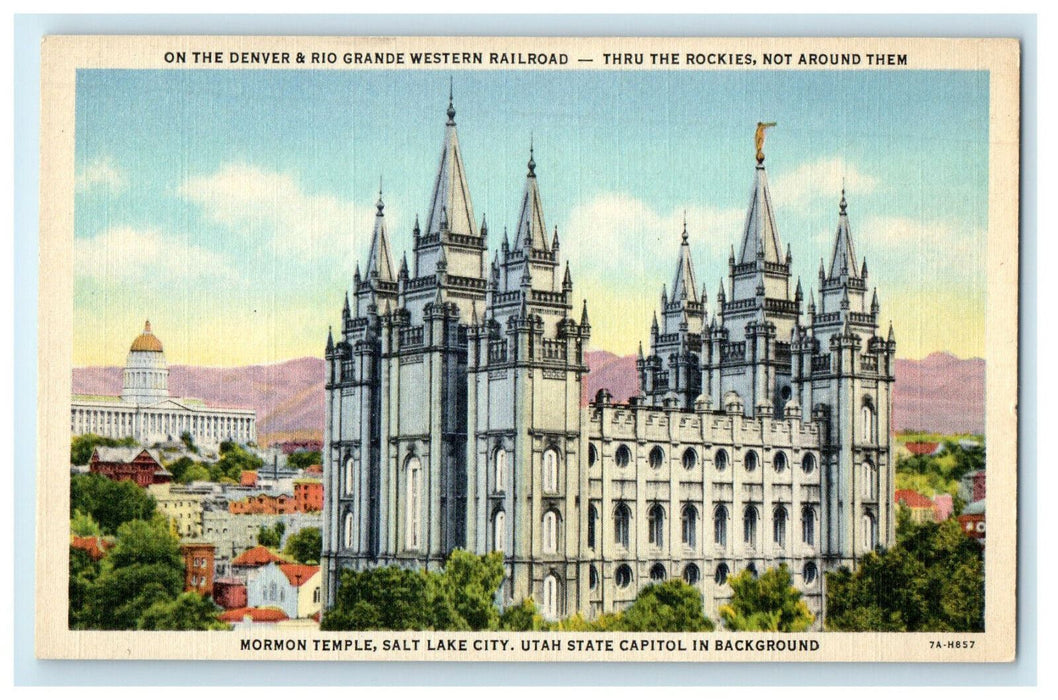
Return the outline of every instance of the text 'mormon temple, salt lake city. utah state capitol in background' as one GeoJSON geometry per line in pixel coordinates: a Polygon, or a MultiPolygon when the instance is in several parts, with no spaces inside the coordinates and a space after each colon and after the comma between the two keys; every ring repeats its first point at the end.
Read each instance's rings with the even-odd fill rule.
{"type": "Polygon", "coordinates": [[[412,259],[392,259],[380,194],[366,266],[357,269],[343,309],[340,332],[326,339],[324,605],[332,605],[342,570],[392,565],[440,569],[452,549],[504,553],[506,576],[499,595],[504,605],[532,597],[547,618],[621,610],[650,582],[680,577],[701,591],[709,615],[730,597],[729,575],[787,564],[813,613],[822,612],[823,572],[848,564],[895,537],[890,421],[895,345],[892,327],[881,337],[878,296],[869,289],[867,263],[857,260],[843,191],[832,249],[820,266],[817,289],[804,290],[791,276],[792,254],[781,242],[769,192],[759,124],[757,161],[744,229],[710,313],[705,292],[697,283],[686,230],[672,232],[675,271],[649,332],[649,352],[638,353],[639,395],[616,405],[604,389],[581,406],[590,327],[587,301],[576,309],[572,271],[560,256],[560,233],[547,231],[532,148],[517,223],[490,258],[487,224],[475,218],[450,99],[441,158],[424,226],[414,223],[412,259]]]}

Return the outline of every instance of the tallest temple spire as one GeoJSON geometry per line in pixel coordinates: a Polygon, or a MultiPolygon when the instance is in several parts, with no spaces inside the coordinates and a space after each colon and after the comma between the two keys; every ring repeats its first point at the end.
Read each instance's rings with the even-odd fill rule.
{"type": "Polygon", "coordinates": [[[456,128],[452,89],[450,84],[449,102],[446,113],[448,118],[446,123],[443,147],[432,196],[425,234],[430,235],[443,231],[455,234],[470,236],[475,235],[474,215],[456,128]]]}

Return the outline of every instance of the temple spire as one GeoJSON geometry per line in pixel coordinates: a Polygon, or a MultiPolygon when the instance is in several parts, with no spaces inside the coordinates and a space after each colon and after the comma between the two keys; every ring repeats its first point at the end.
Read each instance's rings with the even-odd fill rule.
{"type": "Polygon", "coordinates": [[[755,262],[759,253],[766,263],[783,264],[782,247],[778,230],[775,221],[766,171],[763,165],[758,164],[755,169],[754,182],[745,222],[740,251],[737,261],[742,264],[755,262]]]}
{"type": "Polygon", "coordinates": [[[672,301],[687,299],[686,300],[695,303],[699,301],[695,276],[690,251],[685,216],[681,238],[681,244],[678,262],[673,281],[672,301]]]}
{"type": "Polygon", "coordinates": [[[516,240],[522,248],[541,251],[549,251],[542,205],[535,170],[536,165],[533,155],[533,147],[531,143],[528,165],[528,172],[523,193],[516,235],[516,240]]]}
{"type": "Polygon", "coordinates": [[[376,203],[376,214],[370,250],[367,265],[367,275],[369,280],[377,277],[378,281],[390,282],[395,281],[391,256],[383,211],[384,205],[380,188],[379,197],[376,203]]]}
{"type": "Polygon", "coordinates": [[[844,189],[842,189],[841,198],[839,205],[839,218],[829,272],[829,278],[836,279],[844,273],[852,277],[857,277],[858,268],[847,211],[847,203],[844,189]]]}
{"type": "Polygon", "coordinates": [[[448,114],[442,151],[432,196],[425,233],[426,235],[437,234],[443,229],[454,234],[473,236],[477,235],[475,229],[476,218],[474,216],[454,118],[455,114],[450,87],[448,114]]]}

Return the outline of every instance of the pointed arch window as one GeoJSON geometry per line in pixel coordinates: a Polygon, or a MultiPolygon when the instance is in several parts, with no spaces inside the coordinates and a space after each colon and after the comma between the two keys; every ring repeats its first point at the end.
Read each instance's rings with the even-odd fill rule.
{"type": "Polygon", "coordinates": [[[815,546],[815,514],[814,509],[810,506],[805,506],[802,510],[801,525],[802,523],[802,540],[805,545],[810,546],[815,546]]]}
{"type": "Polygon", "coordinates": [[[651,545],[659,548],[664,546],[664,539],[665,517],[664,510],[660,504],[655,504],[648,510],[648,540],[651,545]]]}
{"type": "Polygon", "coordinates": [[[865,443],[875,443],[875,414],[873,406],[869,401],[865,401],[861,409],[862,438],[865,443]]]}
{"type": "Polygon", "coordinates": [[[728,455],[725,449],[718,449],[714,458],[715,467],[717,472],[722,472],[726,470],[728,463],[728,455]]]}
{"type": "Polygon", "coordinates": [[[694,469],[697,465],[698,461],[698,456],[696,451],[692,448],[687,448],[682,455],[682,464],[685,469],[688,470],[694,469]]]}
{"type": "Polygon", "coordinates": [[[682,509],[681,518],[681,535],[682,543],[686,546],[693,549],[696,545],[696,537],[698,513],[694,505],[688,504],[682,509]]]}
{"type": "Polygon", "coordinates": [[[752,506],[747,506],[744,511],[743,526],[744,543],[748,548],[752,549],[756,547],[757,539],[757,528],[758,516],[756,508],[752,506]]]}
{"type": "Polygon", "coordinates": [[[598,457],[598,451],[594,444],[589,443],[588,448],[588,466],[593,467],[597,463],[598,457]]]}
{"type": "Polygon", "coordinates": [[[595,549],[596,545],[596,522],[598,518],[598,512],[596,507],[594,504],[590,504],[588,510],[587,535],[587,544],[590,549],[595,549]]]}
{"type": "Polygon", "coordinates": [[[786,544],[787,516],[787,509],[783,506],[779,506],[774,510],[773,517],[773,541],[778,548],[785,548],[786,544]]]}
{"type": "Polygon", "coordinates": [[[648,458],[650,467],[654,469],[660,469],[664,462],[664,453],[660,446],[656,446],[651,449],[648,458]]]}
{"type": "Polygon", "coordinates": [[[744,460],[744,467],[747,472],[753,472],[757,467],[758,457],[755,451],[751,450],[746,453],[744,460]]]}
{"type": "Polygon", "coordinates": [[[494,480],[494,490],[498,492],[504,491],[506,487],[507,461],[507,451],[500,446],[494,451],[493,458],[494,472],[493,476],[494,480]]]}
{"type": "Polygon", "coordinates": [[[351,456],[346,459],[345,464],[344,477],[345,484],[344,494],[348,497],[354,496],[355,464],[353,459],[351,456]]]}
{"type": "Polygon", "coordinates": [[[877,471],[874,466],[869,460],[865,460],[861,466],[862,487],[861,492],[864,498],[872,499],[876,497],[877,491],[876,487],[877,479],[877,471]]]}
{"type": "Polygon", "coordinates": [[[344,519],[344,545],[347,550],[353,547],[354,537],[354,517],[352,512],[347,512],[344,519]]]}
{"type": "Polygon", "coordinates": [[[553,554],[557,552],[558,544],[558,519],[557,515],[554,511],[550,510],[544,513],[542,524],[542,545],[544,553],[553,554]]]}
{"type": "Polygon", "coordinates": [[[421,512],[421,463],[418,457],[412,455],[406,462],[405,484],[406,488],[405,499],[405,538],[406,548],[414,550],[420,548],[421,512]]]}
{"type": "Polygon", "coordinates": [[[875,519],[871,513],[864,513],[862,520],[862,536],[864,547],[864,551],[873,551],[877,545],[876,528],[875,519]]]}
{"type": "Polygon", "coordinates": [[[802,470],[805,474],[809,474],[813,472],[815,468],[815,458],[811,453],[807,453],[803,456],[801,466],[802,470]]]}
{"type": "Polygon", "coordinates": [[[548,619],[554,619],[558,617],[559,613],[559,585],[557,577],[553,574],[548,574],[543,580],[542,611],[543,616],[548,619]]]}
{"type": "Polygon", "coordinates": [[[629,543],[629,535],[631,514],[628,506],[623,503],[619,503],[615,509],[614,514],[614,543],[628,549],[629,543]]]}
{"type": "Polygon", "coordinates": [[[505,512],[501,509],[496,512],[493,519],[493,551],[506,552],[506,523],[505,512]]]}
{"type": "Polygon", "coordinates": [[[558,456],[557,451],[553,448],[549,448],[543,452],[543,490],[548,493],[555,493],[558,489],[558,456]]]}
{"type": "Polygon", "coordinates": [[[727,534],[728,512],[725,506],[721,505],[714,510],[714,543],[722,547],[727,547],[727,534]]]}
{"type": "Polygon", "coordinates": [[[787,463],[787,459],[784,452],[778,451],[773,459],[773,465],[775,472],[780,474],[786,471],[787,463]]]}

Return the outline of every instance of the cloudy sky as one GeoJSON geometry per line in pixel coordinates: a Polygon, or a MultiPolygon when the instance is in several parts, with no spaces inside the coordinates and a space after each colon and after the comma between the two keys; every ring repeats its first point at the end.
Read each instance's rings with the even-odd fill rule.
{"type": "Polygon", "coordinates": [[[711,312],[730,246],[738,245],[753,176],[755,124],[775,120],[764,150],[780,234],[792,247],[795,275],[814,286],[820,257],[830,255],[841,186],[845,184],[857,253],[868,258],[871,286],[878,286],[883,318],[895,323],[899,356],[917,358],[941,350],[963,357],[983,356],[988,163],[988,81],[986,73],[905,71],[803,72],[579,72],[138,71],[79,71],[77,87],[74,365],[122,364],[130,342],[149,317],[171,363],[222,365],[267,363],[322,353],[328,326],[336,323],[358,259],[365,260],[381,177],[394,257],[411,248],[411,224],[427,207],[443,136],[450,75],[454,83],[456,116],[476,217],[487,216],[493,249],[516,219],[531,134],[547,225],[558,226],[578,297],[588,298],[595,348],[630,354],[646,338],[663,283],[671,281],[685,211],[697,277],[707,287],[711,312]]]}

